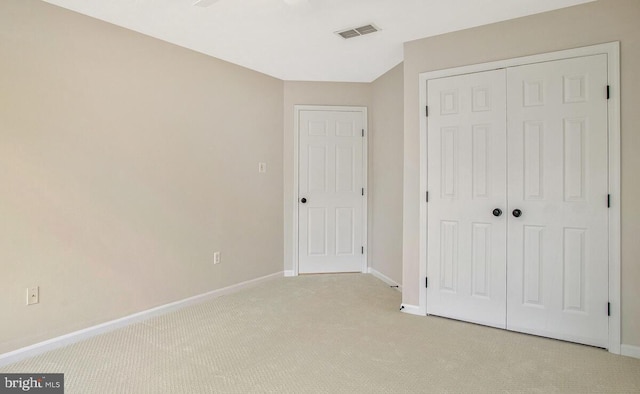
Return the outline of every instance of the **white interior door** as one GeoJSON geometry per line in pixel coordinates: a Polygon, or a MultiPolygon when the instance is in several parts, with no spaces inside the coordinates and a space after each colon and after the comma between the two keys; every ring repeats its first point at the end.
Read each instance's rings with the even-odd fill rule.
{"type": "Polygon", "coordinates": [[[427,81],[429,112],[428,121],[428,233],[427,246],[428,262],[427,313],[504,328],[506,323],[506,208],[506,102],[505,69],[427,81]]]}
{"type": "Polygon", "coordinates": [[[608,345],[608,198],[607,55],[595,55],[432,80],[428,81],[428,191],[427,250],[428,264],[427,313],[603,347],[608,345]],[[502,216],[490,215],[495,208],[503,210],[502,216]]]}
{"type": "Polygon", "coordinates": [[[365,111],[333,110],[301,110],[299,114],[299,156],[298,249],[299,273],[358,272],[363,272],[364,253],[363,226],[364,205],[363,140],[365,117],[365,111]]]}
{"type": "Polygon", "coordinates": [[[607,55],[592,56],[509,68],[507,72],[508,98],[508,197],[509,201],[508,270],[508,298],[507,325],[509,329],[605,347],[608,343],[608,224],[607,201],[608,192],[607,119],[607,55]],[[513,210],[519,210],[522,216],[514,217],[513,210]]]}

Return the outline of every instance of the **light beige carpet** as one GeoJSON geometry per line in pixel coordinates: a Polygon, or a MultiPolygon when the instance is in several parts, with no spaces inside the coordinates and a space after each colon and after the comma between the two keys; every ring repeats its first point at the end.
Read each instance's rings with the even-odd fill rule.
{"type": "Polygon", "coordinates": [[[492,393],[505,392],[640,393],[640,360],[610,354],[604,350],[433,317],[418,317],[399,312],[400,294],[370,275],[344,274],[283,278],[121,329],[2,368],[0,372],[65,372],[66,393],[453,393],[492,393]]]}

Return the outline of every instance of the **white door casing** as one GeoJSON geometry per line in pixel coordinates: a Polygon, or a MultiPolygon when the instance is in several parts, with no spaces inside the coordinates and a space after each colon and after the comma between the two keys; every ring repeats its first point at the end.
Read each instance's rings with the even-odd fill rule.
{"type": "Polygon", "coordinates": [[[607,197],[608,193],[607,110],[607,63],[606,54],[507,68],[508,104],[508,196],[509,204],[507,328],[515,330],[604,347],[608,346],[608,218],[607,197]],[[517,209],[523,214],[515,218],[512,212],[517,209]]]}
{"type": "Polygon", "coordinates": [[[361,109],[342,109],[317,107],[297,110],[298,152],[298,191],[297,195],[298,221],[298,273],[361,272],[366,271],[366,262],[364,252],[366,235],[365,230],[366,209],[365,184],[365,131],[366,113],[361,109]]]}
{"type": "Polygon", "coordinates": [[[427,313],[498,327],[505,328],[506,266],[506,101],[505,70],[491,71],[428,81],[429,116],[428,121],[428,188],[429,192],[428,211],[428,258],[431,263],[428,268],[429,279],[427,313]]]}
{"type": "MultiPolygon", "coordinates": [[[[501,225],[508,228],[506,270],[507,297],[496,301],[492,309],[506,311],[506,325],[508,329],[609,348],[610,341],[608,309],[610,264],[608,192],[610,187],[608,145],[612,140],[608,132],[608,60],[606,54],[510,67],[506,69],[427,80],[427,101],[429,105],[427,144],[427,185],[429,192],[427,231],[427,273],[430,278],[425,312],[504,328],[503,320],[480,304],[474,289],[477,284],[477,261],[484,268],[501,269],[505,254],[490,258],[486,234],[500,228],[498,224],[480,222],[477,187],[479,174],[487,174],[503,181],[504,154],[493,152],[488,161],[486,144],[476,144],[501,125],[508,124],[502,143],[493,140],[491,144],[507,150],[508,178],[506,183],[491,183],[509,202],[501,225]],[[490,103],[499,91],[504,95],[506,74],[507,110],[503,118],[497,112],[493,122],[481,121],[475,116],[478,91],[483,103],[490,103]],[[497,76],[491,84],[484,83],[489,75],[497,76]],[[482,138],[475,137],[481,129],[482,138]],[[484,247],[474,238],[482,239],[484,247]]],[[[484,105],[484,111],[496,111],[489,105],[484,105]]]]}

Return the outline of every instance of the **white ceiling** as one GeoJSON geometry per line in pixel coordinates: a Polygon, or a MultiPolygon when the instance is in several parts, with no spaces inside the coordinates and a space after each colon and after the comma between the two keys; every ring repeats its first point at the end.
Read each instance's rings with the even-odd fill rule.
{"type": "Polygon", "coordinates": [[[193,6],[194,0],[44,0],[50,3],[258,71],[285,80],[370,82],[403,60],[403,42],[593,1],[589,0],[219,0],[207,8],[193,6]],[[364,25],[373,23],[380,28],[380,32],[347,40],[335,35],[335,31],[364,25]]]}

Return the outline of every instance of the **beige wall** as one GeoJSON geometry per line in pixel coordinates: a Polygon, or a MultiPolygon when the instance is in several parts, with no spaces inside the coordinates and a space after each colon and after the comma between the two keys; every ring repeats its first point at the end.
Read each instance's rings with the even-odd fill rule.
{"type": "Polygon", "coordinates": [[[403,64],[401,63],[377,79],[372,84],[372,107],[371,116],[372,120],[369,147],[370,186],[369,203],[371,207],[369,242],[369,266],[398,283],[402,283],[402,187],[404,110],[403,64]]]}
{"type": "MultiPolygon", "coordinates": [[[[284,81],[284,159],[283,164],[284,172],[284,271],[293,271],[293,246],[292,242],[293,214],[294,204],[293,200],[294,148],[294,105],[360,106],[368,108],[368,123],[371,124],[371,84],[367,83],[317,82],[284,81]]],[[[368,173],[369,189],[372,183],[372,174],[368,173]]],[[[373,160],[371,156],[371,147],[368,148],[369,163],[373,160]]],[[[369,204],[369,219],[371,216],[371,208],[369,204]]],[[[371,171],[371,165],[369,164],[368,171],[371,171]]],[[[371,231],[371,223],[369,223],[369,231],[371,231]]]]}
{"type": "Polygon", "coordinates": [[[0,2],[0,302],[0,353],[142,310],[282,270],[282,243],[283,209],[283,85],[282,81],[34,0],[4,0],[0,2]],[[26,287],[40,285],[40,304],[25,307],[26,287]],[[214,266],[211,256],[216,249],[222,252],[222,264],[214,266]],[[257,172],[258,161],[268,162],[267,174],[257,172]]]}
{"type": "Polygon", "coordinates": [[[403,273],[403,303],[417,305],[419,287],[423,282],[418,273],[418,211],[419,130],[418,73],[423,72],[578,47],[613,41],[621,41],[621,59],[622,183],[622,344],[640,345],[640,275],[640,243],[636,240],[640,229],[640,206],[635,203],[640,192],[640,179],[637,175],[640,164],[640,134],[637,129],[640,124],[640,112],[636,108],[640,102],[640,23],[640,2],[636,0],[600,0],[592,3],[411,42],[405,44],[404,78],[405,116],[404,152],[403,273]]]}

